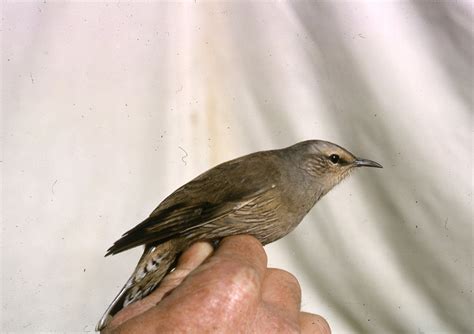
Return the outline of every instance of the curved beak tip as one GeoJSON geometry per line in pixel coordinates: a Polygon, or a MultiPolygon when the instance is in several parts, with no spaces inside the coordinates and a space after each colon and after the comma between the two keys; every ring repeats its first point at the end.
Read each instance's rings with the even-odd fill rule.
{"type": "Polygon", "coordinates": [[[378,168],[382,168],[384,167],[380,164],[374,161],[366,159],[363,159],[357,158],[355,162],[355,166],[358,167],[371,167],[378,168]]]}

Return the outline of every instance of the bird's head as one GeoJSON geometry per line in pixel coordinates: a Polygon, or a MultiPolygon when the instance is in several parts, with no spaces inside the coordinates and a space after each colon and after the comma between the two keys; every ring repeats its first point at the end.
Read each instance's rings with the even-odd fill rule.
{"type": "Polygon", "coordinates": [[[335,144],[326,141],[318,140],[310,140],[294,145],[292,148],[300,152],[301,159],[298,163],[299,167],[315,178],[318,183],[323,187],[322,192],[326,193],[346,177],[353,170],[357,167],[370,167],[383,168],[380,164],[374,161],[357,157],[347,150],[335,144]]]}

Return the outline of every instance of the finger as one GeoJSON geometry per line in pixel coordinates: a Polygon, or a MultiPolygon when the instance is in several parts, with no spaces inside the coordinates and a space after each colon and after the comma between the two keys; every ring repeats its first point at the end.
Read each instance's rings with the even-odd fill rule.
{"type": "Polygon", "coordinates": [[[272,311],[277,312],[291,322],[298,323],[299,313],[300,315],[301,293],[301,288],[296,278],[291,274],[283,270],[270,268],[272,269],[267,269],[262,287],[262,298],[265,303],[269,305],[272,311]]]}
{"type": "Polygon", "coordinates": [[[216,252],[214,259],[222,259],[220,258],[230,259],[237,262],[241,262],[252,267],[263,273],[266,269],[267,263],[267,257],[262,245],[256,238],[248,235],[238,235],[236,236],[226,237],[219,243],[219,247],[216,252]]]}
{"type": "Polygon", "coordinates": [[[183,282],[182,281],[187,277],[189,273],[196,269],[200,265],[213,253],[213,246],[207,242],[196,242],[187,249],[180,257],[175,270],[164,277],[160,284],[160,287],[149,297],[154,297],[155,304],[160,301],[163,297],[183,282]]]}
{"type": "Polygon", "coordinates": [[[253,237],[244,235],[228,237],[223,239],[218,248],[211,257],[189,275],[187,285],[183,289],[188,287],[193,288],[197,286],[208,286],[215,287],[216,292],[220,290],[228,294],[227,288],[237,285],[238,288],[247,289],[255,289],[259,295],[261,284],[265,274],[267,258],[262,246],[258,240],[253,237]]]}
{"type": "Polygon", "coordinates": [[[177,269],[189,271],[192,271],[208,258],[212,253],[214,249],[210,242],[199,241],[191,245],[180,257],[177,264],[177,269]]]}
{"type": "Polygon", "coordinates": [[[329,325],[325,319],[318,315],[304,312],[301,312],[299,317],[300,321],[300,329],[302,334],[330,334],[331,330],[329,325]]]}

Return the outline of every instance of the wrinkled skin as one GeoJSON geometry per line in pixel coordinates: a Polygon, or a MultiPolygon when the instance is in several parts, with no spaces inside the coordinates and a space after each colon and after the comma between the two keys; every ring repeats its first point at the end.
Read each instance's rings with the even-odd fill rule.
{"type": "Polygon", "coordinates": [[[320,316],[300,311],[301,293],[300,287],[295,277],[283,270],[267,268],[267,259],[264,249],[255,238],[248,236],[234,236],[223,239],[218,249],[214,252],[211,245],[205,242],[199,242],[192,245],[180,258],[176,269],[163,280],[159,288],[147,297],[126,307],[117,314],[109,325],[102,333],[108,334],[125,333],[300,333],[329,334],[330,330],[326,321],[320,316]]]}

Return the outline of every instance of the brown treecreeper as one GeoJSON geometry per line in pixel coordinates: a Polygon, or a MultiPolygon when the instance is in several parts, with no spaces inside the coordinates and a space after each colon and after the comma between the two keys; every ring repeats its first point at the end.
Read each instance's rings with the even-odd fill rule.
{"type": "Polygon", "coordinates": [[[148,218],[126,233],[110,247],[106,255],[116,254],[137,246],[145,245],[144,252],[131,276],[98,323],[96,330],[104,329],[111,319],[120,309],[150,294],[159,284],[163,277],[173,269],[180,254],[194,242],[202,240],[216,242],[227,236],[242,234],[248,234],[254,236],[264,245],[283,237],[295,228],[317,201],[348,175],[356,167],[372,167],[383,168],[380,164],[370,160],[358,158],[344,148],[330,142],[318,140],[308,140],[283,149],[257,152],[223,163],[200,175],[171,194],[154,210],[148,218]]]}

